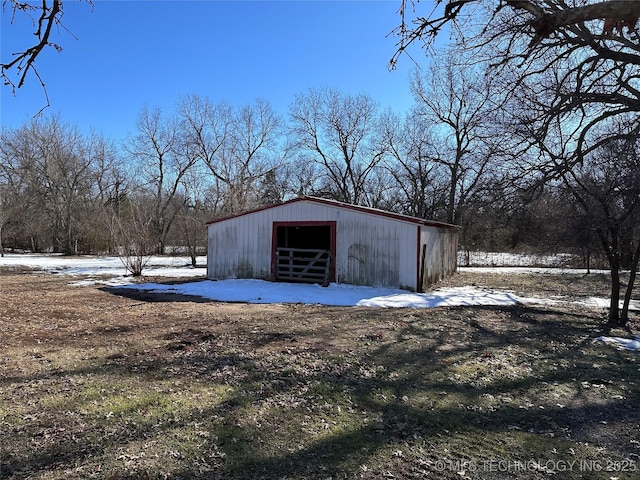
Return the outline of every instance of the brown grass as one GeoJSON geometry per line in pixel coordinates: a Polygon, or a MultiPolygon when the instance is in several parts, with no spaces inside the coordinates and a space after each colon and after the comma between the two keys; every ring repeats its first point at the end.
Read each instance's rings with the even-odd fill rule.
{"type": "MultiPolygon", "coordinates": [[[[2,340],[0,375],[0,478],[68,479],[179,478],[549,478],[554,472],[565,478],[640,479],[640,402],[638,353],[619,350],[592,340],[603,333],[628,337],[629,332],[604,330],[604,312],[569,303],[545,307],[482,307],[418,309],[343,308],[299,305],[255,305],[215,303],[192,297],[135,293],[101,287],[71,287],[66,277],[25,274],[0,275],[0,333],[2,340]]],[[[595,276],[511,276],[458,274],[446,285],[478,284],[530,295],[564,295],[566,300],[607,293],[606,279],[595,276]]]]}

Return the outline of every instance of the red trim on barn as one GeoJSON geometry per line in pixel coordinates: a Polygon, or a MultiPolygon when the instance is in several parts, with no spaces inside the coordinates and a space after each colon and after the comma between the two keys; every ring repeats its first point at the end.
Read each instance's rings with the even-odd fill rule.
{"type": "Polygon", "coordinates": [[[235,218],[286,205],[302,201],[307,201],[361,212],[407,222],[428,226],[451,228],[460,228],[459,226],[446,223],[427,220],[368,207],[360,206],[316,197],[304,196],[292,199],[284,202],[255,209],[245,212],[239,214],[231,215],[209,221],[206,225],[222,222],[229,219],[235,218]]]}
{"type": "Polygon", "coordinates": [[[336,244],[337,221],[274,221],[272,223],[271,276],[275,279],[277,257],[276,253],[277,245],[277,228],[284,226],[289,227],[320,226],[330,226],[330,248],[331,260],[329,274],[329,282],[336,282],[336,255],[337,251],[336,244]]]}
{"type": "Polygon", "coordinates": [[[423,289],[422,284],[422,265],[425,259],[422,259],[421,246],[421,231],[420,226],[416,227],[417,231],[417,243],[416,252],[417,256],[416,269],[416,292],[422,292],[423,289]]]}

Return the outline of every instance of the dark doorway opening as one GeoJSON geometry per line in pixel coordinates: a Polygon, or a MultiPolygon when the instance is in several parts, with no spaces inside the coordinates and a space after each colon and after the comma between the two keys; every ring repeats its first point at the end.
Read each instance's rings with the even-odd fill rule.
{"type": "Polygon", "coordinates": [[[335,222],[312,222],[308,223],[292,222],[273,222],[273,237],[272,270],[275,280],[283,281],[327,284],[335,279],[335,222]]]}

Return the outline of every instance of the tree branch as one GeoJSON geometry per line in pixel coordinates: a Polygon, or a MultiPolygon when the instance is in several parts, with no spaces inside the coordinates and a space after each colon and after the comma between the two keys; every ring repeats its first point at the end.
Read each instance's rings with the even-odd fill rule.
{"type": "MultiPolygon", "coordinates": [[[[59,16],[62,11],[62,5],[61,0],[53,0],[52,6],[48,7],[47,0],[42,0],[41,12],[37,22],[37,30],[33,33],[39,40],[36,44],[28,48],[21,52],[14,54],[15,58],[11,62],[0,64],[1,70],[1,76],[6,84],[10,85],[15,87],[13,82],[8,78],[6,72],[15,67],[21,72],[18,83],[17,88],[21,88],[24,84],[27,75],[30,70],[35,71],[34,62],[39,55],[46,46],[53,46],[56,50],[60,50],[59,46],[50,42],[49,39],[53,25],[59,21],[59,16]]],[[[26,4],[18,4],[14,3],[14,10],[21,10],[26,11],[30,6],[26,4]]],[[[41,82],[44,89],[44,83],[41,82]]]]}
{"type": "Polygon", "coordinates": [[[534,16],[530,23],[536,33],[531,44],[536,43],[562,28],[595,19],[613,19],[620,20],[633,19],[637,20],[640,15],[640,2],[624,0],[613,0],[607,1],[545,13],[543,9],[528,0],[507,0],[506,4],[515,9],[525,10],[534,16]]]}

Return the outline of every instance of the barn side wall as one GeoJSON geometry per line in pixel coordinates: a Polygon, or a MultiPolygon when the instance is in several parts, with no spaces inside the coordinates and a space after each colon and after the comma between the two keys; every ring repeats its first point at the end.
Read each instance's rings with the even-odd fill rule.
{"type": "Polygon", "coordinates": [[[338,221],[337,228],[336,276],[338,282],[351,284],[403,288],[416,290],[416,225],[379,216],[343,210],[338,221]]]}
{"type": "Polygon", "coordinates": [[[270,272],[271,226],[265,222],[258,216],[232,218],[226,221],[208,225],[207,277],[211,279],[247,278],[269,279],[270,272]]]}
{"type": "Polygon", "coordinates": [[[214,279],[235,278],[271,278],[272,222],[336,221],[336,280],[341,283],[405,288],[416,290],[418,260],[416,224],[345,208],[303,201],[282,205],[214,223],[208,225],[208,278],[214,279]]]}
{"type": "Polygon", "coordinates": [[[428,289],[430,285],[456,272],[457,266],[457,257],[459,230],[456,228],[449,228],[430,226],[422,226],[420,229],[420,239],[419,243],[420,267],[419,278],[418,282],[423,282],[418,290],[423,291],[428,289]]]}

